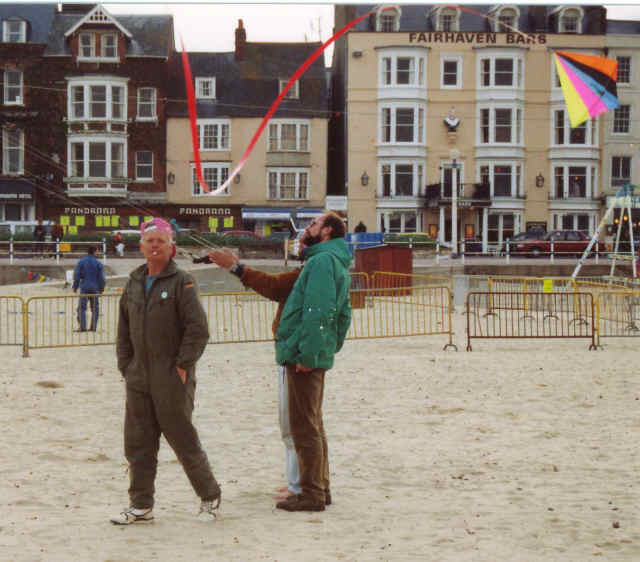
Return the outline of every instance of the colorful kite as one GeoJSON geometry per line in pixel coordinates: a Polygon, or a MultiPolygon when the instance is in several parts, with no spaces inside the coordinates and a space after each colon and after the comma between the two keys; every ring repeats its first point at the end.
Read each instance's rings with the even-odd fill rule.
{"type": "Polygon", "coordinates": [[[617,76],[617,61],[611,59],[584,54],[556,51],[554,57],[557,70],[568,111],[571,127],[575,128],[587,120],[600,114],[614,109],[620,106],[617,96],[616,84],[617,76]]]}

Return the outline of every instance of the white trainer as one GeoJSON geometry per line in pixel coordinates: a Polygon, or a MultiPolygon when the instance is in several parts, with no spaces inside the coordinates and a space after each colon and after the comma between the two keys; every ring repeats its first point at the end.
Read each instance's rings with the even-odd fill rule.
{"type": "Polygon", "coordinates": [[[218,510],[220,503],[220,496],[213,500],[206,501],[202,500],[199,511],[198,515],[198,519],[202,521],[213,521],[217,518],[218,510]]]}
{"type": "Polygon", "coordinates": [[[154,518],[152,512],[152,508],[146,509],[129,508],[121,513],[117,516],[110,519],[113,524],[120,525],[126,525],[153,522],[154,518]]]}

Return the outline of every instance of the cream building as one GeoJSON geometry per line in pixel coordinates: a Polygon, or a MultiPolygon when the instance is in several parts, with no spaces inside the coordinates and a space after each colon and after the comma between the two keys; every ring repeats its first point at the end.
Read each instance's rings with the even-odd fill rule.
{"type": "MultiPolygon", "coordinates": [[[[212,195],[197,181],[181,59],[175,56],[170,80],[174,89],[168,112],[167,143],[168,196],[180,225],[211,231],[250,230],[262,235],[303,227],[325,209],[327,177],[328,93],[324,66],[321,58],[289,89],[279,108],[261,134],[243,168],[223,192],[212,195]]],[[[282,91],[295,71],[319,45],[310,43],[247,43],[241,20],[236,33],[236,50],[232,53],[188,53],[197,103],[197,127],[204,179],[211,190],[221,186],[240,162],[269,107],[282,91]]]]}
{"type": "MultiPolygon", "coordinates": [[[[540,227],[580,229],[589,234],[596,230],[602,205],[602,118],[596,118],[572,130],[555,70],[553,53],[556,49],[603,56],[606,41],[604,8],[596,6],[542,6],[500,5],[489,10],[487,6],[469,6],[473,12],[438,5],[401,6],[371,16],[346,35],[335,53],[334,111],[344,102],[343,162],[336,164],[346,179],[350,229],[361,220],[371,231],[404,232],[426,232],[445,241],[481,237],[485,250],[523,230],[540,227]],[[457,199],[456,212],[451,201],[457,199]],[[455,181],[459,190],[451,190],[455,181]],[[458,225],[452,234],[452,222],[458,225]]],[[[336,28],[370,9],[374,6],[336,6],[336,28]]]]}

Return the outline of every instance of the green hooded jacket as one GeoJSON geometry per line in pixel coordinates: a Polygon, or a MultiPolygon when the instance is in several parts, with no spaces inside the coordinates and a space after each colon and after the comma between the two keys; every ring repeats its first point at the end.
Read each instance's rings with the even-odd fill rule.
{"type": "Polygon", "coordinates": [[[300,364],[310,368],[330,369],[333,365],[335,353],[341,349],[350,325],[351,318],[349,265],[352,259],[345,240],[340,237],[310,247],[305,251],[306,263],[285,304],[276,337],[276,363],[281,364],[300,364]]]}

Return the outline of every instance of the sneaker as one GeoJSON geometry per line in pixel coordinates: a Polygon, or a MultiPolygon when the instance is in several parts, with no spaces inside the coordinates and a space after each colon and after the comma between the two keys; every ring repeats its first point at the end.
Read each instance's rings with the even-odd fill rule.
{"type": "Polygon", "coordinates": [[[154,519],[152,509],[153,508],[145,509],[130,508],[120,513],[117,517],[110,518],[110,520],[113,524],[120,525],[126,525],[142,523],[151,523],[154,519]]]}
{"type": "Polygon", "coordinates": [[[301,494],[293,495],[284,500],[277,503],[276,508],[288,511],[325,511],[325,502],[321,503],[315,502],[309,498],[306,497],[301,494]]]}
{"type": "Polygon", "coordinates": [[[217,518],[218,510],[220,504],[221,496],[219,496],[215,499],[211,500],[202,500],[201,503],[198,515],[198,519],[202,521],[213,521],[217,518]]]}

